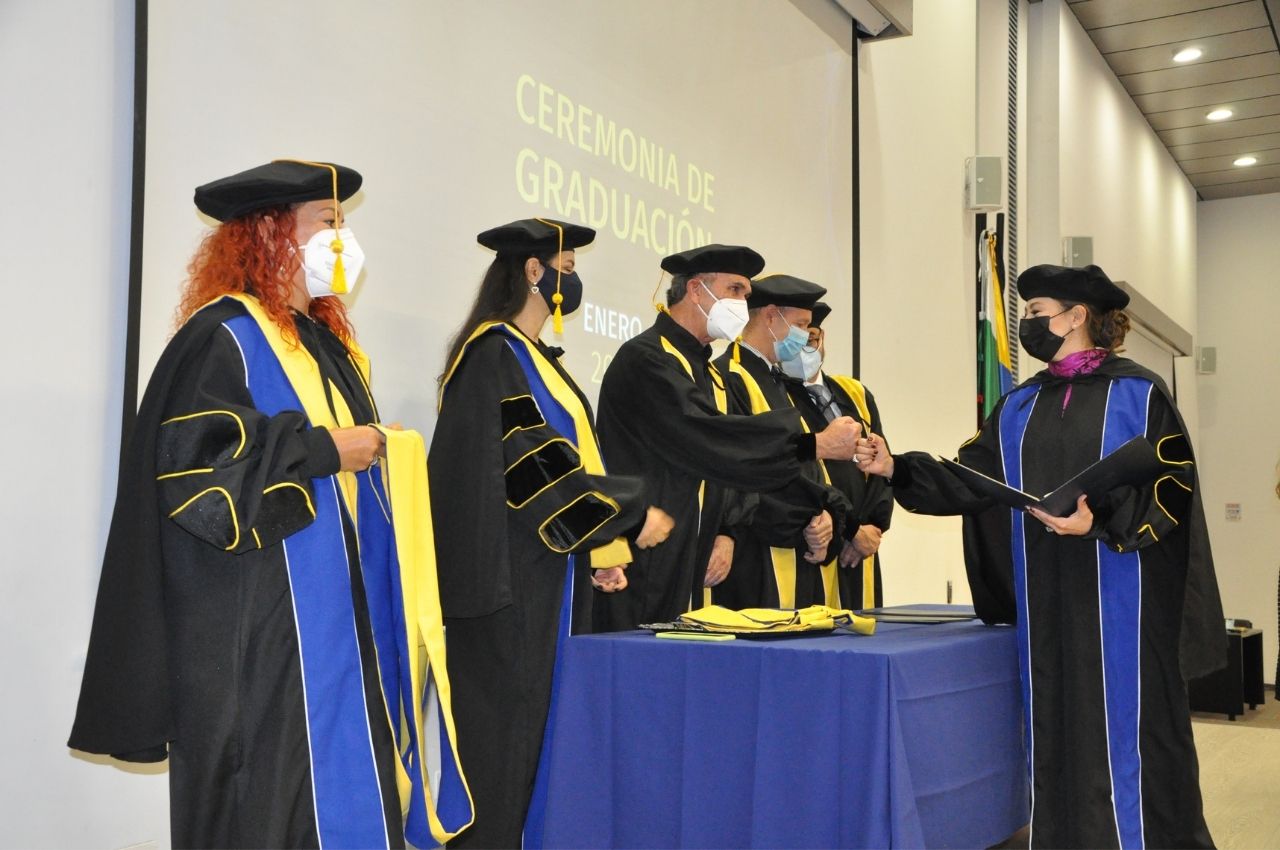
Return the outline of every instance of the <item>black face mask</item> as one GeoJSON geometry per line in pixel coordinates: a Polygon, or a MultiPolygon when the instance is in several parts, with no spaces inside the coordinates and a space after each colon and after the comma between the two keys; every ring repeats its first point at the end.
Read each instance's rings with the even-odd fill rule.
{"type": "Polygon", "coordinates": [[[557,275],[560,281],[560,293],[563,299],[561,306],[562,315],[569,315],[578,309],[581,303],[583,291],[583,284],[576,272],[572,273],[558,272],[548,264],[544,263],[544,270],[537,284],[540,294],[550,310],[554,313],[555,307],[553,297],[556,291],[557,275]]]}
{"type": "Polygon", "coordinates": [[[1068,311],[1065,310],[1054,316],[1042,316],[1022,319],[1019,324],[1019,339],[1022,346],[1032,357],[1045,362],[1050,362],[1060,349],[1065,340],[1065,336],[1060,336],[1052,332],[1049,327],[1050,320],[1068,311]]]}

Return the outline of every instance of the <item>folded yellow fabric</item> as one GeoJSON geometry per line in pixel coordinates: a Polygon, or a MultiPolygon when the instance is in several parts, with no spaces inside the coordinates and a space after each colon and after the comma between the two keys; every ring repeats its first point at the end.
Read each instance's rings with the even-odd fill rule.
{"type": "Polygon", "coordinates": [[[752,608],[735,611],[721,606],[711,605],[680,615],[679,622],[708,631],[727,633],[777,633],[819,631],[829,631],[837,627],[868,635],[875,632],[875,620],[855,614],[850,610],[818,605],[796,610],[787,609],[752,608]]]}

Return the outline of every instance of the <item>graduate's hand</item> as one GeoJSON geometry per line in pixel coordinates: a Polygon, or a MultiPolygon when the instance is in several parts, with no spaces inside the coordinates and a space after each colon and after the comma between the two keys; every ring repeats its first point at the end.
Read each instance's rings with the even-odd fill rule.
{"type": "Polygon", "coordinates": [[[854,459],[857,466],[863,473],[878,475],[888,478],[892,478],[894,470],[894,462],[887,445],[880,435],[868,434],[865,438],[858,441],[854,459]]]}
{"type": "Polygon", "coordinates": [[[809,550],[804,559],[810,563],[818,563],[822,561],[833,534],[833,522],[830,513],[825,510],[813,518],[805,529],[803,534],[805,543],[809,550]]]}
{"type": "MultiPolygon", "coordinates": [[[[882,536],[882,531],[877,527],[869,524],[860,526],[854,537],[847,545],[852,547],[859,561],[874,554],[878,550],[882,536]]],[[[843,559],[845,553],[842,551],[842,565],[847,566],[854,563],[844,564],[843,559]]]]}
{"type": "Polygon", "coordinates": [[[856,446],[861,433],[861,424],[851,417],[843,416],[831,421],[824,430],[815,434],[816,456],[820,459],[849,460],[853,459],[856,446]]]}
{"type": "Polygon", "coordinates": [[[731,570],[735,542],[732,537],[725,535],[717,535],[708,562],[703,584],[704,587],[714,587],[723,582],[731,570]]]}
{"type": "MultiPolygon", "coordinates": [[[[405,430],[401,422],[395,422],[393,423],[385,424],[381,424],[379,426],[388,430],[401,431],[405,430]]],[[[379,452],[379,456],[383,458],[387,457],[385,434],[379,452]]]]}
{"type": "Polygon", "coordinates": [[[855,542],[851,540],[844,543],[838,559],[839,566],[846,568],[861,562],[862,557],[855,542]]]}
{"type": "Polygon", "coordinates": [[[593,570],[591,577],[592,586],[604,592],[609,593],[620,591],[627,587],[627,580],[624,568],[619,566],[603,569],[593,570]]]}
{"type": "Polygon", "coordinates": [[[650,506],[647,511],[645,523],[635,541],[638,548],[645,549],[660,544],[666,540],[674,526],[674,521],[672,517],[660,508],[656,506],[650,506]]]}
{"type": "Polygon", "coordinates": [[[379,455],[385,456],[385,436],[373,426],[356,426],[329,430],[340,458],[340,470],[345,471],[362,471],[371,467],[379,455]]]}
{"type": "Polygon", "coordinates": [[[1066,517],[1055,517],[1036,507],[1028,507],[1028,512],[1045,525],[1047,530],[1059,535],[1070,536],[1081,536],[1086,534],[1091,530],[1093,523],[1093,514],[1087,503],[1087,496],[1083,494],[1077,500],[1075,512],[1066,517]]]}

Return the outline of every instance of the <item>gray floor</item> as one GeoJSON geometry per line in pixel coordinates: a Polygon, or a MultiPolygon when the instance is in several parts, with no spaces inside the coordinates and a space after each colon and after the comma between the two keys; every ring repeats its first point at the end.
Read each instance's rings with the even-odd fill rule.
{"type": "Polygon", "coordinates": [[[1200,764],[1200,779],[1206,817],[1213,838],[1220,850],[1238,850],[1280,847],[1280,707],[1275,701],[1273,689],[1267,688],[1266,703],[1231,722],[1221,715],[1193,714],[1193,727],[1200,764]]]}
{"type": "MultiPolygon", "coordinates": [[[[1280,847],[1280,704],[1276,704],[1274,690],[1268,685],[1266,693],[1267,702],[1232,722],[1224,715],[1192,713],[1193,726],[1200,766],[1200,781],[1206,819],[1219,850],[1256,850],[1280,847]]],[[[1028,835],[1025,828],[992,850],[1027,848],[1028,835]]]]}

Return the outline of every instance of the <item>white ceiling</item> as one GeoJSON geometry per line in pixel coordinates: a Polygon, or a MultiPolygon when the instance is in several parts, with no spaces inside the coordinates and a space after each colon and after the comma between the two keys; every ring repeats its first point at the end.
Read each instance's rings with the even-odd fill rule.
{"type": "Polygon", "coordinates": [[[1068,5],[1203,200],[1280,192],[1280,52],[1277,35],[1280,0],[1070,0],[1068,5]],[[1202,49],[1201,58],[1182,65],[1173,61],[1174,52],[1189,45],[1202,49]],[[1230,108],[1234,114],[1224,121],[1208,121],[1207,112],[1220,108],[1230,108]],[[1256,156],[1257,164],[1245,168],[1232,163],[1243,155],[1256,156]]]}

